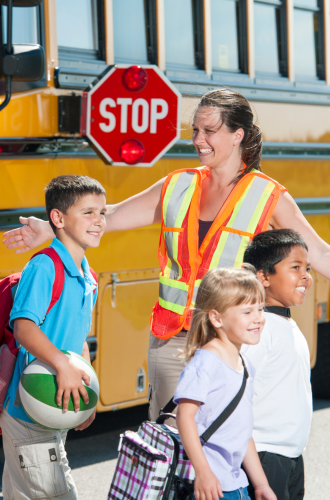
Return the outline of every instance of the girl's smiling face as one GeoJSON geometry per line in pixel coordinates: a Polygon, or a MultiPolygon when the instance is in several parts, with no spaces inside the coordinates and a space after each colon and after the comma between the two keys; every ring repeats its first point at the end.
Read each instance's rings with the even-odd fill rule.
{"type": "Polygon", "coordinates": [[[260,335],[264,326],[265,320],[264,313],[264,303],[257,302],[255,303],[245,303],[228,308],[224,313],[220,314],[215,310],[210,311],[209,318],[213,326],[216,330],[220,339],[224,341],[228,341],[236,346],[240,349],[242,344],[249,344],[254,345],[258,343],[260,339],[260,335]]]}
{"type": "Polygon", "coordinates": [[[226,162],[233,157],[241,158],[240,145],[245,133],[241,127],[232,133],[221,120],[220,110],[211,107],[203,106],[197,110],[193,124],[193,134],[192,139],[201,163],[210,167],[216,167],[226,162]]]}

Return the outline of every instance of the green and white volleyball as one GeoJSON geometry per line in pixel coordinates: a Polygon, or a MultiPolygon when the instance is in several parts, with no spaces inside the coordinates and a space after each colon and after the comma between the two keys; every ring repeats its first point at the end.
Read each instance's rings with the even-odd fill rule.
{"type": "Polygon", "coordinates": [[[91,365],[81,356],[69,351],[62,351],[75,365],[89,375],[90,379],[90,387],[84,384],[88,393],[89,403],[86,405],[80,396],[80,408],[79,412],[74,412],[73,400],[71,395],[67,413],[63,413],[62,406],[58,406],[56,402],[57,385],[56,370],[37,359],[33,360],[24,370],[21,376],[19,387],[19,393],[22,405],[28,416],[36,423],[43,427],[55,430],[67,430],[78,426],[87,420],[93,412],[96,406],[99,395],[99,384],[97,376],[91,365]]]}

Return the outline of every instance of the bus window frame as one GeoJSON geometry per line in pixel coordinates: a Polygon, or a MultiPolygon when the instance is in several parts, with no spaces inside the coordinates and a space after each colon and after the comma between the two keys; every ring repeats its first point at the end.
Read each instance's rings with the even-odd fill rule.
{"type": "MultiPolygon", "coordinates": [[[[44,73],[42,79],[35,82],[22,82],[12,81],[12,93],[16,93],[34,89],[38,88],[42,88],[47,86],[47,77],[46,72],[47,64],[45,64],[45,68],[44,73]]],[[[38,41],[39,45],[46,49],[45,44],[45,27],[44,6],[42,1],[38,7],[37,5],[38,19],[38,41]]],[[[3,10],[0,5],[0,40],[2,46],[3,42],[2,21],[3,10]]],[[[5,95],[5,81],[0,79],[0,95],[5,95]]],[[[18,9],[21,7],[13,7],[18,9]]]]}
{"type": "Polygon", "coordinates": [[[264,71],[256,71],[256,80],[257,82],[263,79],[272,79],[277,80],[288,81],[288,65],[287,42],[287,23],[286,0],[254,0],[254,3],[266,4],[273,6],[275,10],[276,24],[277,46],[278,54],[279,72],[275,73],[264,71]]]}
{"type": "Polygon", "coordinates": [[[248,73],[248,48],[247,25],[247,4],[246,0],[235,0],[237,12],[237,27],[238,43],[239,71],[222,70],[218,69],[212,69],[212,73],[211,78],[216,82],[223,82],[227,85],[234,84],[232,85],[239,84],[253,86],[254,84],[248,73]]]}
{"type": "Polygon", "coordinates": [[[150,64],[158,64],[157,49],[157,9],[156,0],[144,0],[146,17],[145,20],[146,26],[147,48],[147,57],[150,64]]]}
{"type": "MultiPolygon", "coordinates": [[[[237,21],[236,26],[237,30],[238,52],[238,70],[228,70],[217,68],[212,68],[212,74],[217,75],[221,79],[223,75],[233,75],[233,79],[241,78],[240,75],[248,75],[248,58],[247,35],[247,19],[246,0],[232,0],[235,2],[236,12],[236,19],[237,21]]],[[[211,14],[212,16],[212,9],[211,14]]]]}
{"type": "Polygon", "coordinates": [[[325,81],[325,46],[324,26],[325,28],[324,21],[324,14],[325,16],[324,7],[324,3],[322,0],[318,0],[318,5],[319,9],[318,14],[318,38],[316,48],[316,70],[317,76],[320,81],[325,81]]]}
{"type": "MultiPolygon", "coordinates": [[[[105,12],[103,0],[89,0],[95,2],[97,14],[95,19],[92,22],[97,30],[97,37],[98,47],[96,50],[90,49],[83,49],[58,45],[58,51],[59,65],[65,67],[67,66],[68,61],[71,68],[75,66],[72,63],[79,60],[79,68],[83,68],[90,69],[90,64],[97,63],[105,63],[106,58],[105,49],[105,27],[104,20],[105,12]]],[[[57,31],[58,29],[59,21],[57,18],[57,31]]]]}
{"type": "Polygon", "coordinates": [[[295,80],[298,84],[300,83],[315,84],[313,85],[325,84],[325,50],[324,46],[325,42],[324,31],[324,4],[322,0],[317,0],[317,8],[307,7],[303,5],[299,5],[299,0],[295,3],[294,1],[293,10],[302,10],[314,13],[314,16],[318,16],[318,35],[316,40],[315,35],[315,31],[314,33],[315,47],[314,45],[316,60],[316,77],[310,77],[299,74],[297,75],[295,70],[295,80]]]}
{"type": "MultiPolygon", "coordinates": [[[[179,67],[175,64],[167,63],[165,54],[165,72],[168,77],[174,79],[179,78],[185,80],[211,80],[211,75],[206,74],[205,67],[205,41],[204,26],[205,28],[204,17],[205,12],[204,5],[204,0],[192,0],[192,23],[193,21],[192,30],[193,40],[194,48],[193,46],[195,67],[184,67],[186,66],[179,67]]],[[[165,29],[165,38],[166,36],[166,27],[165,29]]],[[[165,25],[165,18],[164,23],[165,25]]]]}
{"type": "Polygon", "coordinates": [[[248,74],[248,57],[247,34],[247,14],[246,1],[242,0],[237,0],[236,4],[237,8],[238,24],[237,28],[238,30],[238,38],[239,60],[239,66],[241,74],[248,74]]]}
{"type": "MultiPolygon", "coordinates": [[[[156,0],[143,0],[145,25],[144,26],[146,37],[146,60],[142,60],[139,64],[158,64],[157,57],[157,9],[156,0]]],[[[114,62],[120,64],[130,64],[128,63],[136,64],[136,61],[134,59],[126,58],[122,58],[116,57],[116,53],[114,51],[114,62]]]]}
{"type": "Polygon", "coordinates": [[[193,3],[193,30],[194,48],[195,62],[197,70],[204,70],[205,66],[205,57],[204,34],[204,4],[203,0],[195,0],[193,3]]]}

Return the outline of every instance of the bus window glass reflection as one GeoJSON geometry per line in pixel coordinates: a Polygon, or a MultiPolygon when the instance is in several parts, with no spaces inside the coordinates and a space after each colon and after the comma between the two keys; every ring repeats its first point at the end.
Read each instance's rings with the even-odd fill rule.
{"type": "Polygon", "coordinates": [[[278,38],[277,9],[275,5],[260,3],[255,1],[254,6],[255,39],[255,68],[256,72],[265,72],[275,74],[279,74],[279,61],[278,38]]]}
{"type": "Polygon", "coordinates": [[[64,47],[98,51],[97,15],[97,0],[56,0],[57,24],[57,39],[59,47],[64,47]]]}
{"type": "Polygon", "coordinates": [[[113,24],[114,46],[114,51],[115,61],[123,63],[127,62],[142,63],[147,63],[147,46],[145,20],[145,9],[144,0],[113,0],[113,24]]]}
{"type": "Polygon", "coordinates": [[[239,68],[238,24],[237,13],[237,2],[234,0],[211,0],[211,27],[212,49],[212,66],[214,70],[231,71],[238,72],[239,68]]]}
{"type": "MultiPolygon", "coordinates": [[[[28,43],[35,44],[40,43],[39,24],[39,7],[13,7],[13,32],[12,39],[13,43],[28,43]]],[[[3,39],[3,43],[6,43],[7,35],[7,7],[2,6],[1,9],[3,39]]]]}
{"type": "Polygon", "coordinates": [[[318,21],[318,8],[315,0],[295,0],[294,5],[294,55],[295,75],[299,78],[307,78],[317,79],[317,48],[316,44],[318,21]]]}
{"type": "Polygon", "coordinates": [[[193,9],[192,0],[167,0],[164,2],[165,16],[165,45],[166,63],[167,67],[174,66],[196,69],[195,60],[193,28],[193,9]]]}

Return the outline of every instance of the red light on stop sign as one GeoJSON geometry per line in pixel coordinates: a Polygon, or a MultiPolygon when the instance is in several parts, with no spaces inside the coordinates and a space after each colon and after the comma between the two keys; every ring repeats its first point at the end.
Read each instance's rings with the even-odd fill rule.
{"type": "Polygon", "coordinates": [[[130,165],[132,165],[142,161],[145,151],[143,144],[139,141],[135,139],[131,139],[124,141],[121,145],[119,149],[119,155],[122,161],[130,165]]]}
{"type": "Polygon", "coordinates": [[[122,82],[124,87],[129,91],[136,92],[140,91],[144,89],[148,81],[148,77],[147,73],[144,69],[139,66],[131,66],[124,71],[122,78],[122,82]]]}

